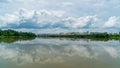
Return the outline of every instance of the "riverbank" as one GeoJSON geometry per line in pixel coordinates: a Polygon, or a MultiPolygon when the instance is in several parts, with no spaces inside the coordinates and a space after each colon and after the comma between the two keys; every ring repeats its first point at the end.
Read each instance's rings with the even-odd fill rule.
{"type": "Polygon", "coordinates": [[[29,32],[16,31],[8,29],[9,30],[0,30],[0,38],[9,37],[36,37],[37,35],[35,33],[29,32]]]}
{"type": "Polygon", "coordinates": [[[105,32],[106,33],[97,33],[83,34],[67,34],[69,33],[65,34],[41,34],[37,36],[40,37],[45,37],[58,38],[56,37],[61,38],[74,38],[87,39],[114,39],[119,40],[120,38],[120,34],[115,33],[113,34],[109,34],[105,32]]]}

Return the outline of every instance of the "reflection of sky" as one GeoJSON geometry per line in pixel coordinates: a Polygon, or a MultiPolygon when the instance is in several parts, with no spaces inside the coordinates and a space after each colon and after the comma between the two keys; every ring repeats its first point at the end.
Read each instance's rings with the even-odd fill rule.
{"type": "Polygon", "coordinates": [[[28,41],[20,41],[9,44],[5,43],[1,43],[0,46],[0,58],[4,59],[5,60],[11,60],[9,61],[14,62],[18,64],[36,63],[44,64],[47,63],[57,63],[66,62],[70,60],[75,59],[75,57],[79,59],[77,60],[84,58],[82,59],[87,59],[102,60],[100,59],[104,60],[104,58],[107,59],[120,59],[120,48],[119,43],[120,45],[119,41],[107,41],[109,42],[92,41],[88,42],[83,40],[77,41],[64,40],[54,39],[34,39],[36,40],[28,41]]]}

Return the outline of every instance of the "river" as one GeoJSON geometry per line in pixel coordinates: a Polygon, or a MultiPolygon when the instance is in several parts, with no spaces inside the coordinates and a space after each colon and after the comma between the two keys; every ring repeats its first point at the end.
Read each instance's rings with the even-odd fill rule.
{"type": "Polygon", "coordinates": [[[68,39],[60,38],[62,39],[56,38],[35,38],[37,39],[29,40],[18,40],[13,42],[7,43],[9,42],[0,42],[0,68],[120,68],[120,41],[118,40],[114,40],[102,41],[98,40],[82,39],[76,39],[78,40],[72,39],[68,39]]]}

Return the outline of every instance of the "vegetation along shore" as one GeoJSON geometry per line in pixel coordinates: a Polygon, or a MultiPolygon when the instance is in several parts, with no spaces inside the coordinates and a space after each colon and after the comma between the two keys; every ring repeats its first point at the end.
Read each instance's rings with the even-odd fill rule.
{"type": "Polygon", "coordinates": [[[17,37],[22,38],[32,38],[41,37],[45,37],[58,38],[56,37],[61,38],[73,38],[88,39],[117,39],[115,40],[120,39],[120,32],[116,33],[112,33],[102,32],[87,32],[89,31],[81,33],[79,32],[72,32],[64,33],[50,34],[37,34],[30,32],[25,32],[17,31],[9,29],[7,30],[0,30],[0,39],[6,38],[10,37],[8,38],[15,38],[15,37],[19,38],[17,37]]]}
{"type": "Polygon", "coordinates": [[[37,35],[31,32],[23,32],[19,31],[21,32],[17,31],[8,29],[9,30],[0,30],[0,38],[9,37],[36,37],[37,35]]]}
{"type": "Polygon", "coordinates": [[[100,32],[85,32],[81,33],[77,32],[68,32],[70,33],[66,33],[52,34],[39,34],[38,37],[52,37],[57,38],[55,37],[64,38],[75,38],[86,39],[84,38],[89,39],[116,39],[116,40],[120,39],[120,32],[118,33],[114,33],[100,32]]]}

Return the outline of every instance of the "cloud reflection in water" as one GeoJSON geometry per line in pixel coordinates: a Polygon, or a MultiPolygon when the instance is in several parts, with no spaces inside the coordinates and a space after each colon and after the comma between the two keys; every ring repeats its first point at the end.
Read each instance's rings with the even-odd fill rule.
{"type": "Polygon", "coordinates": [[[43,64],[50,63],[61,63],[69,61],[73,59],[79,58],[80,59],[90,59],[99,60],[106,56],[108,56],[105,58],[109,57],[113,59],[120,58],[120,46],[118,46],[120,43],[117,41],[109,41],[105,42],[99,41],[92,41],[88,42],[84,40],[75,41],[69,40],[50,39],[38,39],[37,37],[37,39],[30,41],[20,41],[9,44],[7,43],[1,43],[0,46],[0,57],[6,60],[11,60],[9,61],[14,62],[20,65],[22,64],[35,63],[43,64]],[[111,42],[114,42],[112,45],[111,42]]]}

